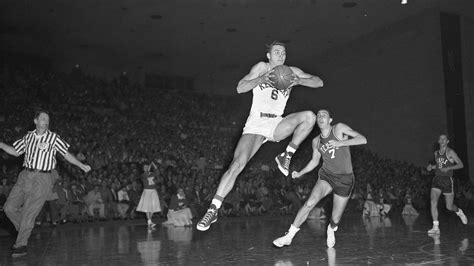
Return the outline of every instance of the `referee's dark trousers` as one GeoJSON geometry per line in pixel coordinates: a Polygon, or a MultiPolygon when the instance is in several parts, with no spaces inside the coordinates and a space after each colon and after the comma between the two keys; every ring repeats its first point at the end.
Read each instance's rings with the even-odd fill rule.
{"type": "Polygon", "coordinates": [[[51,173],[47,173],[36,171],[23,170],[19,175],[17,182],[12,189],[4,206],[5,213],[14,225],[18,232],[18,236],[16,242],[16,246],[27,246],[36,218],[40,212],[47,198],[52,191],[52,187],[53,185],[51,173]]]}

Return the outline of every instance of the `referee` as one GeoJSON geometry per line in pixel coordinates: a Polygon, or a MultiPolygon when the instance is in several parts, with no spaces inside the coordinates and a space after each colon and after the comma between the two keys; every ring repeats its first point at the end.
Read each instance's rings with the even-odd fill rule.
{"type": "Polygon", "coordinates": [[[18,232],[16,242],[12,247],[12,257],[19,257],[27,254],[27,249],[28,239],[34,226],[34,222],[50,192],[51,193],[54,181],[51,172],[56,166],[56,153],[59,152],[70,163],[77,166],[85,172],[90,171],[91,167],[80,162],[72,154],[68,152],[69,144],[60,138],[58,134],[49,131],[49,116],[47,112],[43,111],[39,111],[35,113],[34,122],[36,126],[36,130],[28,132],[25,136],[13,143],[13,147],[1,142],[0,143],[0,148],[9,154],[17,157],[24,153],[23,169],[19,174],[17,182],[12,189],[4,206],[4,211],[15,227],[18,232]]]}

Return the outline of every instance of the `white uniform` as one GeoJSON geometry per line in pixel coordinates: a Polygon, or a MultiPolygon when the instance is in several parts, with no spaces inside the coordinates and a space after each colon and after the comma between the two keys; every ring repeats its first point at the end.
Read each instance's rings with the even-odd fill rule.
{"type": "Polygon", "coordinates": [[[243,134],[255,134],[264,136],[266,140],[275,141],[273,137],[274,131],[282,119],[282,116],[291,91],[291,88],[285,91],[279,91],[271,85],[266,83],[263,83],[251,90],[253,94],[252,104],[249,116],[243,130],[243,134]]]}

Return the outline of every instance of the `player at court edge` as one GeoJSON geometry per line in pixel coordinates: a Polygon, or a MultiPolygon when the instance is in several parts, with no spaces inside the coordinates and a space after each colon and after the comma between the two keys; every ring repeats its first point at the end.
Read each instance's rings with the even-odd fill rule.
{"type": "Polygon", "coordinates": [[[284,66],[286,58],[286,44],[275,41],[267,46],[267,55],[268,62],[259,62],[252,67],[249,73],[240,80],[237,87],[237,93],[253,92],[253,96],[251,109],[240,139],[235,149],[233,159],[228,168],[224,173],[221,179],[215,195],[206,213],[197,224],[197,229],[201,231],[208,230],[211,224],[217,221],[218,210],[221,206],[224,199],[232,189],[236,179],[248,162],[266,141],[278,142],[292,135],[291,141],[284,152],[276,157],[278,167],[284,175],[288,177],[291,158],[299,146],[312,130],[316,121],[316,115],[311,111],[301,111],[282,117],[285,107],[293,86],[300,85],[314,88],[323,87],[323,82],[319,77],[306,73],[299,68],[292,66],[288,67],[284,66]]]}

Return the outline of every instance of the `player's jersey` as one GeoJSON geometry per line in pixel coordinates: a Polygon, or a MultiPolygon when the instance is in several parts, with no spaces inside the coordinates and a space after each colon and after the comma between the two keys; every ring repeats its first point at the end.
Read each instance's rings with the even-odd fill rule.
{"type": "Polygon", "coordinates": [[[443,176],[452,177],[453,175],[453,170],[450,170],[446,172],[442,172],[440,169],[448,167],[455,165],[455,163],[449,161],[448,157],[447,156],[447,150],[442,154],[441,155],[438,149],[435,154],[436,170],[435,175],[438,176],[443,176]]]}
{"type": "Polygon", "coordinates": [[[337,147],[338,148],[332,147],[327,143],[331,140],[340,141],[334,133],[334,126],[331,130],[329,135],[325,138],[320,133],[320,140],[317,147],[322,156],[323,161],[322,168],[334,174],[349,174],[353,172],[350,150],[349,146],[337,147]]]}
{"type": "Polygon", "coordinates": [[[252,104],[250,112],[250,116],[260,117],[262,113],[266,114],[270,114],[278,116],[282,116],[288,99],[291,91],[291,88],[283,92],[278,90],[271,85],[266,83],[263,83],[255,87],[252,91],[253,95],[252,104]]]}

